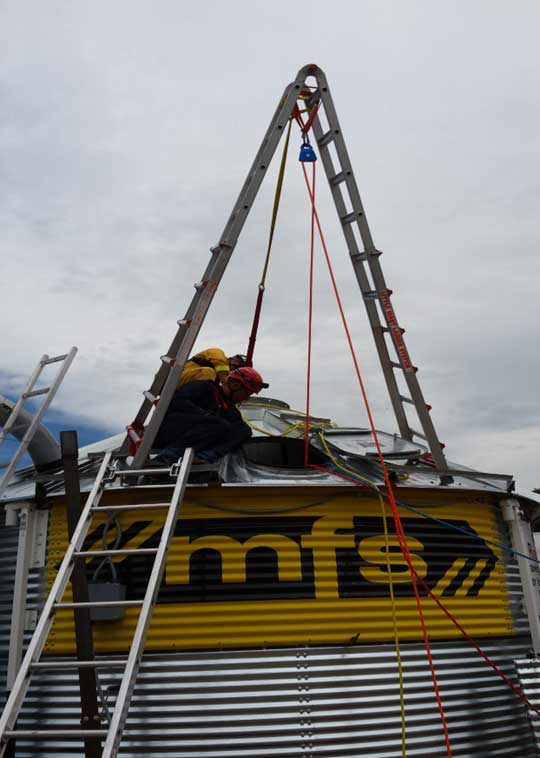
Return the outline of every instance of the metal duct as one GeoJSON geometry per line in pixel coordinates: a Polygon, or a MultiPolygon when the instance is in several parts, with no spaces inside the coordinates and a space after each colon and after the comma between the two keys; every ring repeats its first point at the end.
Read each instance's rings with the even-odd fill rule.
{"type": "MultiPolygon", "coordinates": [[[[28,450],[33,462],[37,466],[47,464],[60,459],[61,455],[60,447],[54,437],[43,424],[39,424],[32,440],[29,445],[28,450]]],[[[21,441],[33,418],[29,412],[23,408],[19,411],[16,424],[11,432],[15,438],[21,441]]],[[[7,421],[15,404],[6,397],[0,396],[0,426],[3,426],[7,421]]]]}

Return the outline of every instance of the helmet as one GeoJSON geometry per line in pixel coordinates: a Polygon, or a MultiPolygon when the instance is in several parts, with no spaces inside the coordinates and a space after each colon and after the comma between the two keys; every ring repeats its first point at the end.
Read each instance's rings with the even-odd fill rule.
{"type": "Polygon", "coordinates": [[[267,388],[269,384],[264,382],[260,374],[254,369],[250,367],[242,367],[229,372],[229,380],[233,380],[239,382],[244,387],[252,393],[259,393],[263,388],[267,388]]]}

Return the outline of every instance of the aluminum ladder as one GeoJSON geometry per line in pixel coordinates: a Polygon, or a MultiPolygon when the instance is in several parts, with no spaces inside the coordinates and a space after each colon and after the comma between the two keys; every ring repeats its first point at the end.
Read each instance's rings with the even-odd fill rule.
{"type": "Polygon", "coordinates": [[[418,437],[427,442],[435,466],[444,480],[448,481],[446,460],[430,416],[430,408],[425,401],[409,354],[391,300],[391,290],[387,287],[379,261],[381,253],[374,245],[325,75],[318,66],[311,64],[302,68],[293,82],[286,88],[246,179],[218,244],[211,249],[212,256],[201,281],[194,284],[196,291],[184,318],[178,321],[178,330],[149,389],[143,393],[144,398],[133,424],[129,427],[124,446],[131,444],[136,450],[132,465],[136,470],[144,464],[173,395],[183,367],[190,354],[202,324],[281,137],[286,129],[289,119],[299,117],[301,107],[308,110],[309,115],[304,135],[312,128],[342,227],[350,257],[366,309],[386,384],[401,436],[409,440],[418,437]],[[420,428],[416,431],[409,423],[404,405],[412,406],[416,412],[420,428]],[[400,372],[408,389],[408,395],[401,393],[397,379],[400,372]],[[305,81],[312,77],[316,84],[308,87],[305,81]],[[146,429],[144,425],[153,408],[153,412],[146,429]],[[326,118],[327,126],[320,120],[323,113],[326,118]]]}
{"type": "Polygon", "coordinates": [[[0,434],[0,446],[2,445],[9,433],[15,429],[17,420],[25,402],[31,398],[41,396],[43,400],[26,431],[0,482],[0,497],[1,497],[17,467],[20,460],[26,451],[30,443],[67,372],[77,352],[77,347],[72,347],[68,353],[52,357],[45,354],[41,357],[25,388],[12,410],[0,434]],[[61,363],[59,370],[50,386],[35,389],[36,384],[42,372],[46,366],[55,363],[61,363]]]}
{"type": "MultiPolygon", "coordinates": [[[[173,537],[193,458],[193,449],[186,450],[181,462],[169,470],[177,479],[170,502],[132,505],[98,505],[107,484],[126,475],[126,470],[118,468],[116,464],[110,465],[112,452],[106,453],[48,597],[22,663],[0,720],[0,756],[3,756],[10,740],[76,738],[81,741],[87,738],[95,737],[104,739],[102,758],[114,758],[118,752],[154,607],[156,603],[171,541],[173,537]],[[107,729],[39,730],[17,730],[15,726],[28,689],[33,671],[51,668],[80,668],[82,664],[104,668],[125,668],[113,712],[107,729]],[[75,659],[49,662],[40,659],[57,611],[62,609],[82,607],[113,607],[141,607],[127,660],[103,659],[82,662],[75,659]],[[61,602],[77,559],[133,554],[154,554],[154,562],[143,600],[93,601],[87,603],[61,602]],[[166,515],[158,548],[149,548],[83,551],[83,545],[96,512],[116,513],[141,509],[167,509],[166,515]]],[[[162,473],[168,469],[143,469],[139,471],[129,470],[129,476],[162,473]]]]}

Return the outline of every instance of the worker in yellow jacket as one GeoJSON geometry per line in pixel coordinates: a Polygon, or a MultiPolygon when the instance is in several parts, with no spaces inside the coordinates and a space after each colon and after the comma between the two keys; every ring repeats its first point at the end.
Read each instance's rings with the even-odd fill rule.
{"type": "Polygon", "coordinates": [[[222,350],[218,348],[211,348],[202,351],[189,359],[185,364],[177,386],[179,388],[189,382],[196,381],[218,381],[222,383],[226,381],[230,371],[245,365],[245,356],[239,354],[228,358],[222,350]]]}

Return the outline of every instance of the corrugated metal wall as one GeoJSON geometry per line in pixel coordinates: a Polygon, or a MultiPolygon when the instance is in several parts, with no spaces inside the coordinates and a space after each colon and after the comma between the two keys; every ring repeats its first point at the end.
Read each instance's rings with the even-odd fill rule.
{"type": "MultiPolygon", "coordinates": [[[[148,641],[149,650],[317,644],[343,644],[357,635],[364,643],[391,641],[393,632],[384,528],[380,502],[370,494],[346,491],[342,488],[248,488],[220,487],[189,490],[182,507],[148,641]]],[[[514,634],[514,629],[504,565],[499,548],[402,509],[401,515],[415,566],[422,577],[473,636],[514,634]]],[[[497,542],[501,539],[496,508],[486,496],[468,500],[453,493],[448,497],[434,491],[415,495],[415,504],[421,508],[423,498],[430,514],[497,542]]],[[[390,558],[401,640],[422,640],[412,586],[387,507],[390,558]]],[[[121,514],[121,547],[156,547],[162,522],[157,510],[138,511],[136,516],[121,514]]],[[[122,651],[129,646],[138,611],[128,608],[124,621],[95,628],[97,650],[122,651]]],[[[152,558],[131,556],[120,558],[116,564],[129,599],[142,599],[152,558]]],[[[50,581],[67,545],[65,515],[60,504],[53,509],[50,537],[50,581]]],[[[47,650],[51,653],[73,652],[73,614],[67,610],[58,614],[47,650]]],[[[459,638],[459,633],[431,600],[424,600],[426,618],[432,638],[459,638]]],[[[104,516],[85,543],[85,549],[100,548],[104,516]]],[[[107,545],[117,536],[112,528],[107,545]]],[[[88,565],[90,573],[97,564],[96,559],[88,565]]]]}
{"type": "Polygon", "coordinates": [[[13,598],[13,590],[18,542],[18,527],[5,527],[5,510],[0,507],[0,707],[3,707],[5,700],[5,692],[12,610],[13,598]]]}
{"type": "MultiPolygon", "coordinates": [[[[189,651],[145,655],[137,685],[121,755],[125,758],[272,758],[345,757],[402,758],[398,680],[394,645],[376,644],[312,647],[306,638],[297,648],[189,651]]],[[[435,663],[448,722],[454,757],[503,756],[510,758],[531,758],[538,755],[530,722],[522,704],[466,642],[458,639],[433,642],[435,663]]],[[[445,599],[448,606],[480,617],[479,628],[493,631],[492,624],[503,620],[506,637],[477,637],[485,651],[516,682],[514,660],[529,655],[530,642],[527,636],[511,636],[524,627],[516,562],[495,552],[498,564],[485,572],[487,555],[467,552],[476,563],[435,564],[424,551],[421,558],[436,568],[439,587],[457,586],[458,598],[445,599]],[[476,583],[486,598],[467,594],[476,583]]],[[[188,575],[181,603],[167,603],[167,613],[158,624],[160,636],[169,644],[181,645],[187,624],[194,643],[201,648],[222,632],[220,625],[229,613],[228,623],[237,626],[243,639],[252,640],[257,626],[284,622],[275,611],[273,590],[283,579],[278,566],[265,558],[266,612],[250,619],[248,596],[242,603],[225,602],[218,617],[204,612],[204,603],[215,600],[216,587],[201,573],[201,564],[188,566],[197,573],[196,591],[203,595],[194,603],[188,575]]],[[[423,644],[401,642],[405,676],[407,756],[447,756],[423,644]]],[[[19,727],[78,727],[80,715],[76,673],[63,671],[58,675],[35,674],[29,698],[20,720],[19,727]]],[[[190,539],[221,536],[232,528],[237,538],[251,538],[245,529],[258,516],[217,512],[200,501],[218,500],[206,490],[190,494],[183,516],[198,523],[190,539]]],[[[493,540],[508,539],[495,509],[486,502],[472,506],[465,502],[430,510],[436,516],[462,520],[493,540]]],[[[60,741],[43,743],[18,743],[16,758],[83,756],[82,746],[75,742],[60,741]]],[[[367,574],[382,569],[380,523],[369,532],[365,521],[361,533],[372,542],[361,552],[367,574]]],[[[271,503],[260,495],[219,492],[219,506],[267,508],[271,503]]],[[[342,496],[331,502],[345,520],[332,524],[326,539],[334,556],[333,577],[338,563],[334,540],[352,521],[342,496]]],[[[59,510],[51,526],[51,566],[61,557],[65,539],[57,530],[63,515],[59,510]]],[[[451,541],[416,528],[415,539],[431,544],[435,557],[451,541]]],[[[324,503],[293,514],[318,521],[329,514],[324,503]]],[[[113,705],[119,673],[101,675],[113,705]]],[[[336,604],[344,599],[339,595],[315,622],[331,623],[336,604]]],[[[251,569],[242,555],[228,567],[239,576],[251,569]]],[[[279,505],[284,510],[298,503],[298,491],[280,498],[279,505]]],[[[177,554],[171,570],[181,577],[187,562],[177,554]]],[[[362,515],[376,519],[374,505],[362,500],[362,515]]],[[[413,623],[405,605],[400,616],[400,630],[413,623]]],[[[117,624],[95,627],[104,640],[117,624]]],[[[328,588],[328,573],[319,578],[322,599],[328,588]]],[[[337,579],[354,592],[348,573],[342,573],[337,579]]],[[[288,557],[281,568],[292,573],[297,564],[288,557]]],[[[343,641],[350,637],[349,626],[337,628],[343,641]]],[[[146,524],[143,540],[156,532],[153,524],[146,524]]],[[[277,532],[277,528],[261,529],[255,524],[257,535],[277,532]]],[[[354,628],[361,631],[365,618],[354,617],[354,628]]],[[[367,620],[376,631],[380,617],[367,620]]],[[[254,593],[261,591],[255,571],[254,593]]],[[[464,545],[451,544],[456,556],[464,545]]],[[[292,595],[293,604],[307,599],[292,595]]],[[[129,635],[121,633],[122,648],[129,635]]],[[[312,522],[305,534],[312,537],[312,522]]],[[[176,536],[188,537],[184,528],[176,536]]],[[[312,489],[308,500],[316,501],[312,489]]],[[[318,588],[312,573],[311,585],[318,588]]]]}
{"type": "MultiPolygon", "coordinates": [[[[145,655],[120,756],[155,758],[309,758],[372,757],[401,758],[401,726],[395,650],[386,645],[357,646],[145,655]]],[[[434,643],[434,658],[455,758],[502,756],[509,758],[532,758],[537,755],[532,731],[523,705],[466,642],[434,643]]],[[[447,756],[424,648],[417,644],[402,645],[405,678],[407,757],[440,758],[447,756]]],[[[36,676],[29,703],[20,720],[20,728],[35,726],[44,718],[50,727],[76,726],[78,720],[76,677],[63,672],[61,676],[36,676]]],[[[513,660],[523,656],[528,648],[527,639],[500,640],[482,639],[484,649],[508,676],[516,680],[513,660]]],[[[17,758],[73,756],[83,755],[77,743],[56,742],[51,744],[19,743],[17,758]]],[[[116,683],[119,677],[104,676],[105,687],[116,683]]]]}

